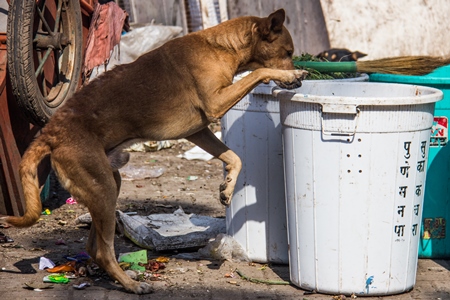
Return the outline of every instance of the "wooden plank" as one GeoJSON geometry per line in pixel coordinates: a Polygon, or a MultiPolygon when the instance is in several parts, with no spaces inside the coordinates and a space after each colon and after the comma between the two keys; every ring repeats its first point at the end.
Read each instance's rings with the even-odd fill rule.
{"type": "Polygon", "coordinates": [[[193,32],[201,30],[203,28],[203,24],[201,6],[200,0],[185,0],[186,16],[188,27],[188,32],[193,32]]]}
{"type": "MultiPolygon", "coordinates": [[[[7,70],[7,58],[6,37],[6,33],[0,33],[0,174],[0,183],[1,187],[0,198],[1,203],[0,208],[0,214],[17,215],[23,215],[25,208],[25,203],[18,170],[22,155],[30,143],[39,131],[40,127],[31,125],[15,101],[11,91],[11,87],[7,70]]],[[[48,159],[44,159],[41,163],[38,169],[38,175],[41,185],[46,179],[50,170],[50,164],[48,159]]]]}
{"type": "Polygon", "coordinates": [[[223,22],[229,19],[228,16],[227,4],[227,0],[218,0],[219,9],[220,17],[220,21],[223,22]]]}
{"type": "Polygon", "coordinates": [[[1,138],[0,141],[0,215],[4,215],[13,214],[13,210],[11,206],[11,204],[9,200],[9,196],[7,188],[7,184],[6,179],[3,172],[3,165],[2,161],[3,145],[1,138]]]}
{"type": "Polygon", "coordinates": [[[7,78],[6,73],[6,50],[0,50],[0,133],[0,157],[2,169],[2,177],[4,185],[1,190],[5,189],[2,194],[5,195],[7,194],[8,198],[4,197],[2,208],[7,210],[0,213],[7,214],[20,215],[24,213],[24,202],[23,193],[20,184],[18,169],[21,158],[19,150],[16,144],[14,135],[11,126],[6,85],[7,78]]]}
{"type": "Polygon", "coordinates": [[[183,0],[130,0],[131,7],[133,18],[132,22],[140,24],[152,23],[173,26],[179,26],[184,28],[185,22],[184,5],[183,0]]]}

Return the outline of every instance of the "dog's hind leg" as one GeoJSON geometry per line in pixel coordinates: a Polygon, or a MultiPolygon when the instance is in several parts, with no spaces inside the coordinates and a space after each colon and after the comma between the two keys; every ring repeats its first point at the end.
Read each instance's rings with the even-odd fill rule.
{"type": "Polygon", "coordinates": [[[224,182],[220,186],[220,200],[223,205],[228,206],[230,205],[238,176],[242,166],[240,158],[214,135],[208,128],[203,128],[205,129],[185,138],[194,143],[215,157],[221,160],[225,163],[225,169],[227,172],[224,182]]]}
{"type": "Polygon", "coordinates": [[[55,150],[52,156],[52,161],[55,168],[60,177],[65,184],[66,189],[88,208],[92,218],[91,230],[87,247],[88,252],[98,265],[103,269],[114,279],[118,281],[126,290],[139,294],[149,293],[153,291],[150,284],[135,281],[128,277],[119,266],[115,257],[114,243],[115,229],[115,217],[116,203],[120,182],[117,181],[118,171],[113,170],[105,154],[100,151],[98,153],[92,150],[92,146],[90,151],[72,151],[64,153],[66,151],[59,151],[55,156],[55,150]]]}
{"type": "MultiPolygon", "coordinates": [[[[95,228],[95,226],[91,226],[89,236],[86,247],[88,253],[96,253],[97,251],[96,235],[97,235],[95,228]]],[[[119,194],[121,185],[121,178],[120,174],[118,170],[114,170],[113,173],[114,179],[116,183],[117,193],[118,194],[119,194]]]]}

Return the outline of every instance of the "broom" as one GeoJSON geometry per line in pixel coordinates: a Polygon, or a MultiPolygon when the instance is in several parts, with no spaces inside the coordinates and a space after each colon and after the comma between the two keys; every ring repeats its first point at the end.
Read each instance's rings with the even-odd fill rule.
{"type": "Polygon", "coordinates": [[[342,72],[353,73],[357,72],[366,73],[379,73],[405,75],[424,75],[430,73],[439,67],[450,64],[450,58],[426,56],[403,56],[399,57],[386,58],[375,60],[351,62],[327,62],[305,61],[294,61],[295,68],[311,68],[323,73],[332,72],[342,72]]]}

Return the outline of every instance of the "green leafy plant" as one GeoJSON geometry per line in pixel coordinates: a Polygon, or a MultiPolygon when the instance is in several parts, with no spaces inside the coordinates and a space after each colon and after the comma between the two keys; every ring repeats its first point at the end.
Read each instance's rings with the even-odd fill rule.
{"type": "Polygon", "coordinates": [[[296,69],[302,69],[306,70],[309,73],[305,80],[323,80],[338,79],[353,78],[358,76],[358,73],[333,72],[331,73],[322,73],[314,69],[308,68],[304,68],[299,65],[299,62],[304,61],[315,61],[320,62],[321,60],[313,55],[306,53],[302,53],[301,56],[296,56],[293,58],[293,62],[296,69]]]}

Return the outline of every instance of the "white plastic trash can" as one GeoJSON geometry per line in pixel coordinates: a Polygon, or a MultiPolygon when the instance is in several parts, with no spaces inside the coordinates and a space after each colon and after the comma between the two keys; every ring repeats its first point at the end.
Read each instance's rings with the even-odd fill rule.
{"type": "MultiPolygon", "coordinates": [[[[272,81],[268,84],[262,84],[257,87],[230,110],[221,120],[222,132],[222,138],[225,144],[241,158],[243,166],[242,170],[238,178],[231,205],[226,212],[227,233],[235,239],[243,248],[252,261],[264,263],[271,262],[275,263],[288,264],[289,260],[288,251],[284,181],[280,111],[278,100],[272,94],[272,89],[277,86],[272,81]]],[[[368,75],[362,73],[359,77],[339,80],[346,81],[368,81],[368,75]]],[[[302,85],[325,82],[314,80],[305,80],[302,85]]]]}
{"type": "Polygon", "coordinates": [[[438,89],[411,85],[376,83],[347,83],[333,82],[305,86],[293,92],[282,90],[274,91],[280,101],[280,111],[283,128],[283,138],[290,266],[290,278],[293,283],[303,289],[332,294],[385,295],[401,293],[412,289],[415,283],[428,151],[435,102],[441,100],[444,94],[438,89]]]}
{"type": "Polygon", "coordinates": [[[278,100],[272,96],[272,89],[274,85],[261,85],[256,88],[236,105],[221,119],[223,142],[242,159],[242,169],[239,175],[230,207],[226,211],[227,233],[239,243],[252,261],[264,263],[269,262],[288,264],[288,254],[286,212],[284,196],[284,184],[281,127],[278,100]]]}

